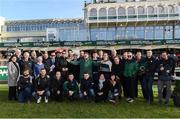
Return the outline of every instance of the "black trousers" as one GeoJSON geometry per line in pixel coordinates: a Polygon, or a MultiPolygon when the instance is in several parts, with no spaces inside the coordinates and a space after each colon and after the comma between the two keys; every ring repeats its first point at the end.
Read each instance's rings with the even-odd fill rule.
{"type": "Polygon", "coordinates": [[[71,96],[70,97],[67,93],[66,95],[66,98],[71,101],[76,101],[80,98],[79,97],[78,93],[75,93],[71,96]]]}
{"type": "Polygon", "coordinates": [[[106,101],[108,97],[108,95],[109,94],[105,93],[102,95],[98,95],[96,92],[95,95],[95,102],[97,102],[106,101]]]}
{"type": "Polygon", "coordinates": [[[135,96],[137,99],[138,95],[138,81],[140,81],[140,83],[142,90],[143,97],[146,99],[147,95],[144,88],[143,87],[143,76],[136,76],[135,83],[135,96]]]}
{"type": "Polygon", "coordinates": [[[56,101],[63,101],[63,95],[61,91],[61,94],[57,94],[57,91],[53,91],[52,94],[52,98],[56,101]]]}
{"type": "Polygon", "coordinates": [[[136,82],[134,78],[128,77],[126,77],[125,80],[125,84],[127,91],[127,97],[130,98],[134,99],[135,97],[135,82],[136,82]]]}
{"type": "Polygon", "coordinates": [[[123,94],[124,97],[128,97],[127,93],[126,80],[124,76],[122,76],[122,78],[121,83],[122,81],[123,94]]]}
{"type": "Polygon", "coordinates": [[[16,96],[17,88],[16,86],[10,86],[9,89],[8,99],[11,100],[17,100],[17,94],[16,96]]]}

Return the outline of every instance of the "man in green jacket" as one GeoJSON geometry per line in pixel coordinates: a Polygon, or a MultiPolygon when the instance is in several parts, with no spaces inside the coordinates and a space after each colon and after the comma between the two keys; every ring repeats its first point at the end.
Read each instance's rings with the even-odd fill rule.
{"type": "Polygon", "coordinates": [[[68,99],[72,101],[77,100],[79,97],[79,89],[77,81],[74,79],[74,75],[73,74],[69,74],[68,76],[68,80],[64,83],[63,87],[64,91],[64,93],[67,98],[68,99]]]}
{"type": "Polygon", "coordinates": [[[80,69],[79,80],[77,79],[78,82],[82,82],[81,81],[83,77],[84,72],[87,72],[90,76],[92,79],[92,69],[93,65],[96,66],[97,66],[101,63],[98,61],[94,61],[91,59],[90,58],[88,53],[85,53],[84,56],[84,58],[80,58],[80,60],[76,61],[70,61],[71,64],[76,65],[80,65],[80,69]]]}
{"type": "Polygon", "coordinates": [[[130,103],[134,102],[135,92],[135,78],[137,74],[138,70],[138,65],[134,59],[133,60],[133,56],[131,52],[129,52],[128,55],[128,59],[125,63],[124,67],[124,71],[123,73],[125,77],[125,84],[127,91],[127,101],[130,103]]]}

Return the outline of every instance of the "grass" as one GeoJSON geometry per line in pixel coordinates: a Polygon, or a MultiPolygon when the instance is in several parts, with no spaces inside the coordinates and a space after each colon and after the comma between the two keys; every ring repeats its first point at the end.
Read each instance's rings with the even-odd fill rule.
{"type": "MultiPolygon", "coordinates": [[[[58,103],[51,101],[51,102],[47,104],[42,103],[37,105],[34,101],[30,104],[22,104],[12,101],[8,101],[7,98],[8,88],[7,90],[7,85],[0,85],[0,117],[3,118],[44,118],[42,117],[51,118],[64,118],[68,117],[73,118],[85,118],[89,117],[94,118],[115,118],[113,117],[120,118],[129,118],[133,117],[138,118],[147,118],[145,117],[162,118],[164,117],[169,118],[176,118],[180,117],[180,108],[174,107],[172,100],[171,103],[169,107],[165,106],[160,106],[158,103],[157,99],[155,99],[155,103],[151,105],[149,105],[144,101],[142,97],[140,97],[132,104],[127,103],[123,98],[118,104],[114,105],[110,103],[98,103],[82,101],[72,102],[65,101],[60,103],[58,103]]],[[[156,93],[157,89],[155,89],[156,93]]]]}

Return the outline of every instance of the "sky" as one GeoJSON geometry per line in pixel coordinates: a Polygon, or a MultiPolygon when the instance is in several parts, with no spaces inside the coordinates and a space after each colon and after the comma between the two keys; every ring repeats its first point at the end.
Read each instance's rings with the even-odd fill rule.
{"type": "Polygon", "coordinates": [[[83,12],[84,0],[0,0],[0,16],[5,17],[5,19],[10,20],[17,20],[34,19],[39,19],[58,18],[82,18],[83,16],[83,12]]]}

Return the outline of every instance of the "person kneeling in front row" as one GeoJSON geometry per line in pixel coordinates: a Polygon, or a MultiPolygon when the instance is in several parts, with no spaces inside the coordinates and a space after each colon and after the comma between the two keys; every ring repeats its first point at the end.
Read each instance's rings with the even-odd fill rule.
{"type": "Polygon", "coordinates": [[[52,96],[54,100],[59,101],[63,101],[63,94],[64,96],[63,91],[63,87],[64,81],[61,75],[61,72],[60,71],[56,71],[56,75],[53,77],[51,85],[52,91],[52,96]]]}
{"type": "Polygon", "coordinates": [[[77,81],[74,79],[74,75],[73,74],[69,74],[68,76],[68,80],[64,83],[63,87],[64,89],[64,93],[68,100],[69,99],[71,101],[77,100],[79,97],[79,89],[77,81]]]}
{"type": "Polygon", "coordinates": [[[93,99],[94,98],[94,94],[93,85],[94,84],[90,76],[86,71],[83,76],[83,78],[81,82],[80,91],[81,89],[80,94],[80,98],[87,100],[89,99],[93,99]]]}
{"type": "Polygon", "coordinates": [[[28,69],[26,69],[23,71],[23,75],[21,76],[20,77],[17,83],[17,87],[19,92],[18,99],[18,101],[22,103],[26,102],[30,102],[31,101],[32,87],[33,83],[32,85],[32,78],[33,80],[32,75],[31,77],[29,73],[30,73],[28,69]]]}
{"type": "Polygon", "coordinates": [[[35,97],[36,101],[37,99],[37,104],[38,102],[39,104],[44,96],[45,103],[48,103],[48,99],[50,95],[49,86],[50,88],[50,81],[49,77],[46,73],[46,69],[42,68],[44,69],[41,69],[40,74],[35,80],[35,93],[34,91],[32,95],[35,97]]]}
{"type": "Polygon", "coordinates": [[[109,80],[105,79],[105,78],[104,74],[100,74],[99,79],[96,83],[95,81],[94,87],[95,97],[95,102],[97,102],[106,101],[108,97],[109,88],[110,82],[109,84],[109,80]]]}
{"type": "Polygon", "coordinates": [[[118,99],[119,101],[120,91],[120,84],[115,74],[112,73],[111,75],[110,82],[110,88],[108,97],[109,101],[113,103],[117,103],[118,99]]]}

